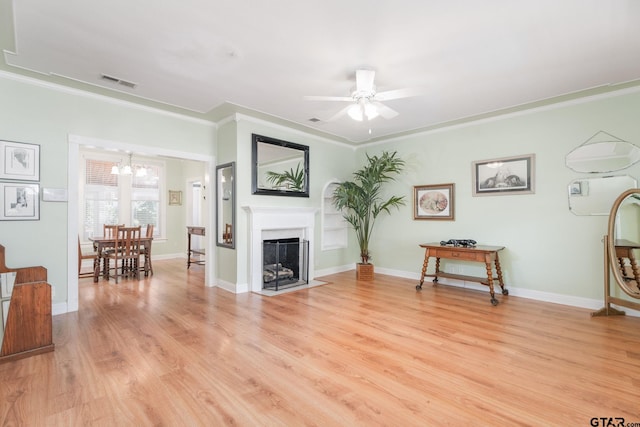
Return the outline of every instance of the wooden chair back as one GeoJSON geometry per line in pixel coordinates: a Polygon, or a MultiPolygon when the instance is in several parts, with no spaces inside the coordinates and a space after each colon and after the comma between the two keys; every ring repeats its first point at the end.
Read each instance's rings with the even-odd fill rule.
{"type": "Polygon", "coordinates": [[[120,254],[119,258],[129,258],[139,256],[140,251],[141,226],[133,227],[118,226],[116,230],[117,230],[115,237],[115,244],[116,252],[120,254]]]}
{"type": "Polygon", "coordinates": [[[232,224],[226,223],[225,226],[225,230],[223,234],[223,242],[226,243],[232,243],[232,224]]]}
{"type": "Polygon", "coordinates": [[[103,227],[103,236],[107,238],[115,238],[116,236],[117,229],[120,227],[124,227],[124,224],[117,224],[113,225],[109,224],[104,224],[103,227]]]}
{"type": "Polygon", "coordinates": [[[140,244],[141,230],[141,226],[133,227],[118,226],[114,241],[114,250],[105,254],[108,264],[107,269],[109,272],[109,277],[114,277],[116,284],[120,276],[133,276],[139,280],[139,265],[141,250],[140,244]],[[113,276],[111,273],[111,269],[109,260],[114,259],[113,276]]]}

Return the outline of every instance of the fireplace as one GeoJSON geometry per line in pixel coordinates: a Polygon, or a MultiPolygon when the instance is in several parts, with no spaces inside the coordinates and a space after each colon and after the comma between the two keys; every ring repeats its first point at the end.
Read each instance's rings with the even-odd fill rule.
{"type": "Polygon", "coordinates": [[[308,241],[297,238],[284,238],[280,239],[267,239],[263,240],[263,289],[272,290],[276,291],[302,285],[308,284],[308,241]]]}
{"type": "Polygon", "coordinates": [[[318,208],[294,207],[276,207],[244,206],[243,208],[249,215],[248,227],[249,237],[248,255],[249,259],[248,282],[248,290],[254,292],[262,292],[264,288],[264,278],[263,241],[290,239],[294,239],[302,244],[306,253],[306,260],[304,264],[307,266],[305,274],[306,280],[312,281],[314,277],[314,236],[315,214],[318,208]]]}

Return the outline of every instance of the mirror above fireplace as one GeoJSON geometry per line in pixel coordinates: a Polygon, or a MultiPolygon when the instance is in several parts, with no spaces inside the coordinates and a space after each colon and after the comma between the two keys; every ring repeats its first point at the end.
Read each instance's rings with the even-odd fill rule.
{"type": "Polygon", "coordinates": [[[309,146],[298,144],[264,136],[252,134],[252,194],[285,196],[302,197],[309,197],[309,146]]]}

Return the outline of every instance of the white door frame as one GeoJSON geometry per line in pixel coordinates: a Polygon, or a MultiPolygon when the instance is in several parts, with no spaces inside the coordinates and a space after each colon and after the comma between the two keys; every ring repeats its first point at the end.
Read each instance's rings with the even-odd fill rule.
{"type": "MultiPolygon", "coordinates": [[[[78,212],[79,198],[78,191],[79,167],[79,154],[80,146],[88,146],[105,149],[114,150],[143,152],[150,155],[169,157],[206,162],[205,189],[207,208],[207,217],[202,219],[207,230],[214,230],[214,212],[212,186],[208,184],[215,175],[215,157],[212,156],[148,146],[142,146],[69,134],[68,139],[69,148],[68,153],[68,198],[67,215],[68,239],[67,243],[68,253],[68,263],[67,270],[68,282],[66,312],[77,311],[79,306],[78,291],[77,260],[77,248],[78,212]]],[[[213,233],[207,233],[204,240],[205,250],[209,258],[205,264],[205,276],[204,280],[205,286],[211,287],[216,286],[215,271],[215,261],[211,258],[215,252],[213,233]]]]}

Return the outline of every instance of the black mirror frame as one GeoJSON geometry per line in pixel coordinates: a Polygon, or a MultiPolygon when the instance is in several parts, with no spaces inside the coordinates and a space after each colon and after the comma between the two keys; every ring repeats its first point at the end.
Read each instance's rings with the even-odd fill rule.
{"type": "Polygon", "coordinates": [[[309,197],[309,148],[308,146],[281,140],[256,134],[252,134],[252,194],[261,195],[287,196],[292,197],[309,197]],[[303,191],[292,191],[258,188],[257,182],[258,180],[258,142],[299,150],[303,152],[304,156],[304,166],[305,182],[303,191]]]}
{"type": "Polygon", "coordinates": [[[235,162],[228,163],[216,166],[216,216],[215,214],[216,222],[216,229],[215,238],[217,246],[235,249],[235,245],[236,235],[235,231],[236,205],[235,201],[236,199],[236,189],[235,162]],[[232,178],[231,187],[231,203],[232,207],[231,230],[231,243],[224,243],[224,241],[220,241],[223,231],[219,229],[221,228],[220,219],[220,206],[224,195],[220,193],[221,184],[218,182],[219,178],[220,170],[231,167],[231,174],[232,178]]]}

